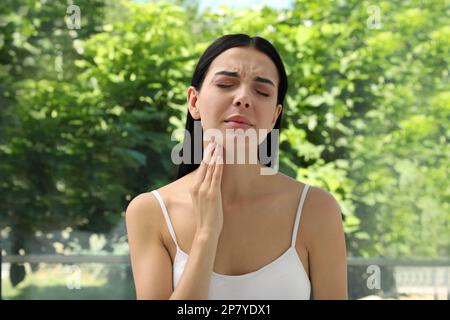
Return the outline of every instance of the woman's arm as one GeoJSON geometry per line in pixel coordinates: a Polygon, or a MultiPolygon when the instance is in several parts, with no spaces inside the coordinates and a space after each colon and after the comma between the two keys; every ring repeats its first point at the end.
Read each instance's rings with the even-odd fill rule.
{"type": "Polygon", "coordinates": [[[206,234],[196,234],[192,246],[187,264],[176,289],[170,297],[171,300],[184,300],[188,299],[195,300],[204,300],[208,299],[209,287],[215,259],[218,241],[218,237],[216,235],[204,233],[206,234]]]}
{"type": "Polygon", "coordinates": [[[335,198],[329,193],[318,188],[312,188],[311,200],[307,210],[310,214],[308,218],[307,245],[310,269],[309,270],[312,286],[312,299],[348,299],[347,282],[347,269],[346,246],[340,207],[335,198]]]}
{"type": "Polygon", "coordinates": [[[141,194],[134,198],[129,204],[126,211],[126,224],[132,271],[135,285],[137,299],[168,299],[172,293],[172,264],[170,256],[163,243],[160,230],[161,222],[161,218],[162,214],[154,197],[149,194],[141,194]]]}
{"type": "Polygon", "coordinates": [[[160,229],[163,222],[163,215],[156,199],[151,194],[141,194],[132,200],[128,206],[126,213],[126,222],[131,261],[137,299],[207,299],[209,285],[213,267],[218,240],[217,235],[207,234],[196,234],[184,272],[175,290],[173,290],[171,257],[163,243],[160,229]]]}

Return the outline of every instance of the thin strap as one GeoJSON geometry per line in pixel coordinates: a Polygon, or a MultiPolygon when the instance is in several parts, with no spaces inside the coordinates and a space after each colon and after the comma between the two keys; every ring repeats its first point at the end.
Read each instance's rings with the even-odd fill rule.
{"type": "Polygon", "coordinates": [[[299,204],[296,215],[292,237],[291,246],[294,247],[295,247],[296,240],[299,226],[300,219],[304,202],[307,193],[309,188],[309,184],[305,184],[304,188],[303,188],[299,204]]]}
{"type": "Polygon", "coordinates": [[[154,194],[158,201],[162,209],[163,213],[165,219],[170,233],[177,247],[178,247],[178,245],[173,227],[169,217],[168,212],[162,198],[157,190],[153,190],[152,193],[154,194]]]}

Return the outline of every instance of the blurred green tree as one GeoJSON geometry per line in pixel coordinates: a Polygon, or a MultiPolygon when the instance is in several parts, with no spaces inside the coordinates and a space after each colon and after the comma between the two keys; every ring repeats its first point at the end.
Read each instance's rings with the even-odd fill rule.
{"type": "Polygon", "coordinates": [[[450,30],[446,18],[450,10],[445,1],[356,1],[294,1],[292,9],[275,10],[270,8],[230,10],[226,8],[198,13],[198,2],[191,5],[186,1],[139,3],[124,0],[106,5],[101,1],[77,1],[81,11],[81,29],[69,30],[65,24],[66,4],[7,0],[0,5],[0,228],[11,227],[12,246],[8,254],[26,250],[36,231],[49,231],[71,226],[79,230],[104,233],[120,222],[128,201],[135,195],[174,180],[177,168],[170,161],[171,148],[183,137],[170,138],[175,129],[184,127],[187,110],[186,91],[197,60],[212,40],[226,33],[244,33],[266,37],[278,48],[285,63],[289,78],[289,91],[284,105],[280,149],[280,170],[295,178],[328,190],[337,198],[343,211],[349,256],[428,257],[448,256],[450,251],[449,194],[448,181],[450,88],[449,84],[450,30]]]}

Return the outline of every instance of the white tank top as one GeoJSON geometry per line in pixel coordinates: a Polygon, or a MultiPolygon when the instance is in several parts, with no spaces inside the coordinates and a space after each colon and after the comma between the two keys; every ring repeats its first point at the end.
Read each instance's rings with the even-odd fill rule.
{"type": "MultiPolygon", "coordinates": [[[[268,264],[255,271],[240,275],[226,275],[212,272],[209,290],[208,299],[213,300],[228,300],[232,299],[241,300],[249,299],[262,300],[303,300],[310,299],[311,285],[310,281],[296,250],[295,246],[302,209],[309,185],[305,185],[300,198],[292,233],[291,246],[277,258],[268,264]]],[[[170,233],[176,245],[177,249],[173,265],[173,288],[176,288],[185,268],[189,255],[180,249],[177,242],[174,230],[164,203],[160,195],[157,190],[153,190],[152,192],[158,200],[165,218],[170,233]]]]}

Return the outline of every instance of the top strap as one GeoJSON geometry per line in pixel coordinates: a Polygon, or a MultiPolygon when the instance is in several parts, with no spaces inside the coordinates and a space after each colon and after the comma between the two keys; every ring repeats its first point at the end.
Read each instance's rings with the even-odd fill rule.
{"type": "Polygon", "coordinates": [[[161,196],[157,190],[153,190],[152,193],[154,194],[158,201],[163,212],[164,217],[166,221],[169,231],[177,247],[178,247],[178,241],[177,243],[175,232],[169,217],[168,212],[161,196]]]}
{"type": "Polygon", "coordinates": [[[292,237],[291,246],[294,247],[295,247],[296,240],[299,227],[299,224],[301,216],[302,210],[304,203],[309,187],[309,185],[307,184],[305,184],[304,188],[303,188],[299,203],[298,209],[297,210],[296,217],[293,230],[292,237]]]}

